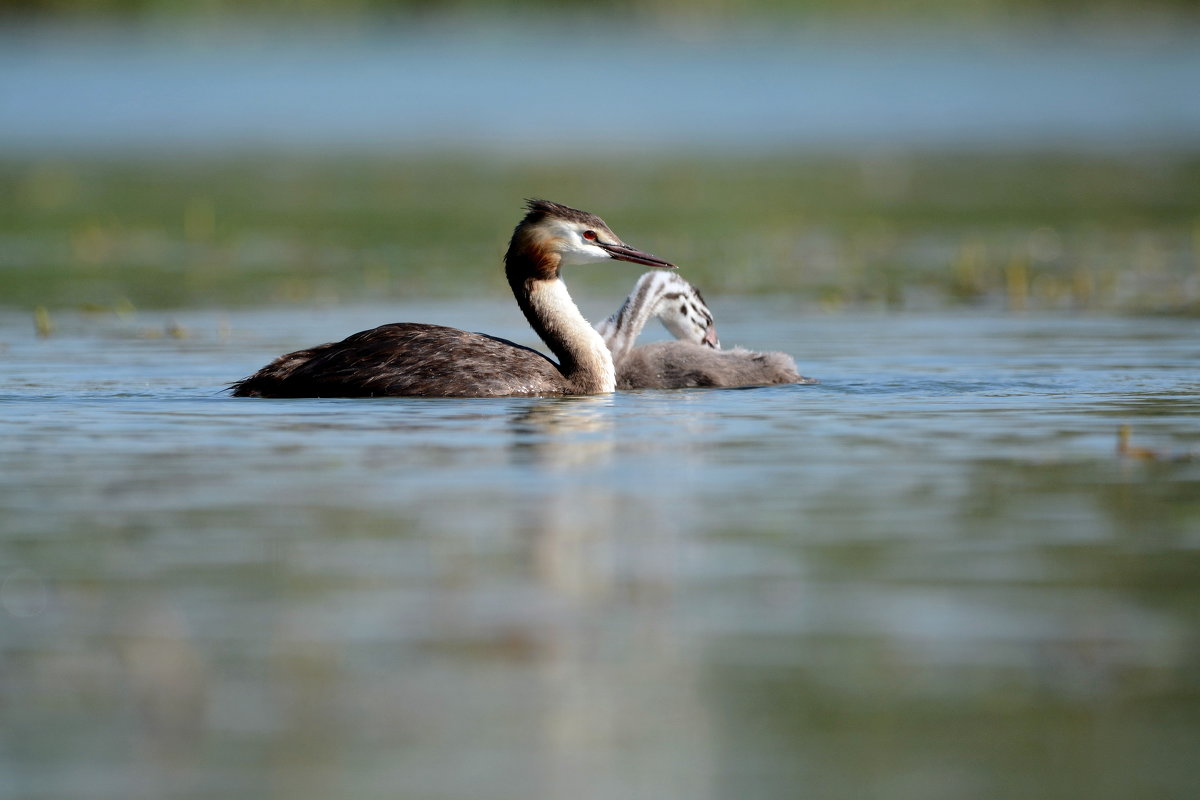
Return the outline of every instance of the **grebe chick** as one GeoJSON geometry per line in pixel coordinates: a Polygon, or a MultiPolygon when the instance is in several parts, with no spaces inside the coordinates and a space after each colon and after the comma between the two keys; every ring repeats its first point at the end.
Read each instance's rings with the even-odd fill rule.
{"type": "Polygon", "coordinates": [[[687,341],[668,341],[648,344],[634,349],[617,365],[618,375],[617,386],[621,389],[653,389],[739,387],[784,384],[817,384],[819,380],[799,375],[793,358],[781,352],[757,352],[739,348],[723,350],[687,341]]]}
{"type": "Polygon", "coordinates": [[[231,387],[235,396],[284,397],[441,396],[469,397],[566,394],[596,394],[614,391],[616,384],[613,362],[606,344],[577,309],[560,277],[561,266],[618,260],[660,268],[675,268],[670,262],[625,245],[599,216],[545,200],[529,200],[526,214],[516,227],[503,261],[510,287],[529,324],[558,359],[557,363],[535,350],[496,337],[435,325],[397,322],[357,333],[341,341],[286,354],[231,387]]]}
{"type": "Polygon", "coordinates": [[[652,271],[640,276],[633,290],[616,313],[595,326],[609,347],[615,363],[619,365],[634,347],[634,343],[652,317],[657,317],[661,323],[676,339],[720,347],[712,314],[696,287],[674,272],[652,271]]]}
{"type": "Polygon", "coordinates": [[[712,314],[696,287],[675,274],[650,272],[643,275],[618,312],[596,326],[612,350],[617,372],[618,389],[727,387],[798,383],[811,384],[819,381],[799,375],[794,360],[785,354],[776,352],[755,352],[739,348],[721,351],[712,314]],[[636,347],[632,344],[653,315],[679,340],[660,342],[636,347]]]}

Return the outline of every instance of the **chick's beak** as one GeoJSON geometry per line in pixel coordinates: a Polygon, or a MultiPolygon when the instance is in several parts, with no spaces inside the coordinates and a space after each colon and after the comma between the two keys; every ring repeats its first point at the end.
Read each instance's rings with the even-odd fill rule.
{"type": "Polygon", "coordinates": [[[710,322],[707,326],[703,340],[703,343],[708,346],[715,349],[719,349],[720,345],[715,326],[715,324],[710,322]]]}
{"type": "Polygon", "coordinates": [[[627,246],[623,244],[618,244],[596,241],[595,244],[605,250],[613,259],[620,260],[657,268],[675,269],[676,265],[650,254],[627,246]]]}

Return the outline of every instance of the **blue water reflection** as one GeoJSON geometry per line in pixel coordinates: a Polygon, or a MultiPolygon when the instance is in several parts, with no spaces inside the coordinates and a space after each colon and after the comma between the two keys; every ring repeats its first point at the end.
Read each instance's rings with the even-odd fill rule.
{"type": "Polygon", "coordinates": [[[498,28],[434,26],[324,30],[278,26],[220,30],[15,28],[0,34],[0,152],[217,151],[233,148],[480,148],[501,152],[651,151],[722,148],[875,148],[882,152],[912,147],[1147,149],[1190,147],[1200,138],[1200,105],[1194,102],[1194,87],[1200,83],[1200,53],[1188,31],[1134,36],[1024,33],[745,31],[695,40],[665,31],[630,31],[595,24],[559,28],[541,25],[498,28]]]}
{"type": "MultiPolygon", "coordinates": [[[[0,793],[11,796],[350,797],[795,797],[797,785],[847,796],[995,796],[1035,789],[1040,797],[1106,796],[1150,781],[1177,796],[1193,785],[1196,730],[1195,581],[1200,525],[1195,322],[1184,319],[964,315],[801,316],[757,300],[720,299],[723,341],[790,351],[822,385],[620,394],[593,398],[469,400],[260,400],[227,398],[219,389],[280,351],[363,327],[384,309],[175,314],[186,338],[144,337],[149,320],[60,315],[57,335],[38,340],[24,315],[0,316],[5,376],[0,389],[0,693],[5,711],[0,793]],[[1121,457],[1115,446],[1120,423],[1156,458],[1121,457]],[[1154,770],[1126,756],[1142,747],[1158,753],[1154,770]]],[[[528,341],[511,309],[443,302],[386,314],[458,322],[528,341]]]]}

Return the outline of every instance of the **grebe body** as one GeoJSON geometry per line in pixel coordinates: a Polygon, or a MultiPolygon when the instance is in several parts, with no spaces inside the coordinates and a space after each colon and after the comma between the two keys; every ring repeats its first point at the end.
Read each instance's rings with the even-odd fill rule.
{"type": "Polygon", "coordinates": [[[546,200],[529,200],[524,217],[516,227],[504,259],[507,279],[526,320],[557,358],[557,362],[534,350],[497,337],[435,325],[412,323],[389,324],[358,333],[343,340],[283,355],[230,388],[235,396],[280,397],[446,396],[465,397],[606,393],[616,389],[616,376],[611,354],[602,337],[580,313],[560,277],[561,266],[618,260],[671,270],[675,265],[624,244],[598,216],[546,200]]]}

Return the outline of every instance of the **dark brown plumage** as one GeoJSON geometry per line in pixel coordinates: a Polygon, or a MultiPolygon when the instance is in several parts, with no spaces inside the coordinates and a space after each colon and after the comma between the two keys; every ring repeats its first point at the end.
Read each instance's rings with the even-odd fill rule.
{"type": "Polygon", "coordinates": [[[548,385],[560,385],[563,377],[555,363],[539,352],[504,339],[443,326],[395,322],[357,333],[339,342],[326,344],[284,355],[251,376],[235,384],[234,396],[288,397],[451,396],[496,396],[543,393],[548,385]]]}

